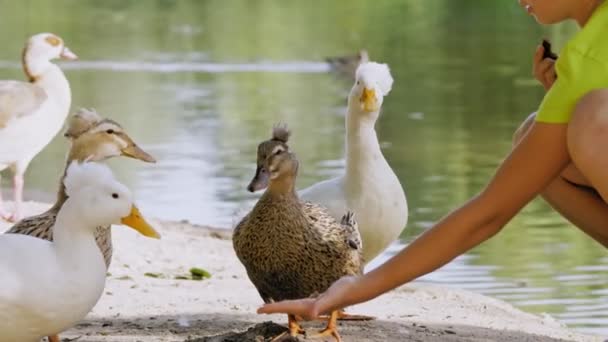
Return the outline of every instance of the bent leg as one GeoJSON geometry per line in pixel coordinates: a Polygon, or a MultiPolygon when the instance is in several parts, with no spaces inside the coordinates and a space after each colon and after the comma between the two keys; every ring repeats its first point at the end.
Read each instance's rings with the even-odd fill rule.
{"type": "MultiPolygon", "coordinates": [[[[0,219],[3,219],[8,220],[11,215],[10,215],[8,211],[6,211],[3,199],[2,200],[1,186],[1,182],[0,183],[0,219]]],[[[0,179],[1,180],[1,176],[0,179]]]]}
{"type": "Polygon", "coordinates": [[[583,173],[605,201],[608,201],[608,178],[606,174],[608,170],[608,154],[605,152],[608,145],[608,89],[601,89],[592,91],[583,97],[577,105],[572,116],[568,129],[568,149],[573,162],[579,170],[583,173]]]}
{"type": "MultiPolygon", "coordinates": [[[[597,193],[591,188],[591,184],[587,178],[579,170],[572,162],[543,191],[541,195],[551,206],[565,218],[599,243],[608,248],[608,206],[597,193]]],[[[514,134],[513,140],[514,146],[524,137],[534,121],[536,113],[532,113],[521,125],[514,134]]]]}
{"type": "Polygon", "coordinates": [[[12,167],[13,173],[13,182],[14,204],[14,210],[12,214],[8,217],[8,221],[13,222],[17,222],[23,218],[22,211],[23,192],[24,178],[25,167],[21,167],[18,165],[12,167]]]}

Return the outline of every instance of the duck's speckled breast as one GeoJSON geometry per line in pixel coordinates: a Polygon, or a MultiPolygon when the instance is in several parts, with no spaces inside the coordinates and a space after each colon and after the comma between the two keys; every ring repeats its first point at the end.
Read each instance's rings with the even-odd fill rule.
{"type": "Polygon", "coordinates": [[[263,196],[250,214],[236,227],[233,239],[234,247],[237,255],[247,270],[249,277],[265,301],[301,298],[325,291],[335,281],[344,275],[360,273],[360,255],[354,253],[341,233],[342,227],[323,210],[318,207],[303,205],[299,202],[274,200],[270,201],[263,196]]]}

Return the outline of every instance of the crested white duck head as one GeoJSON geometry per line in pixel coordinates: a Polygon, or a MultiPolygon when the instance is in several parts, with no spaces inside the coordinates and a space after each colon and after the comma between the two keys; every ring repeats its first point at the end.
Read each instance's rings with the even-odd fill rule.
{"type": "Polygon", "coordinates": [[[266,164],[269,157],[276,153],[276,148],[280,146],[285,151],[289,150],[287,143],[291,134],[290,130],[286,124],[280,123],[273,126],[271,138],[260,143],[257,149],[257,165],[254,177],[253,178],[247,187],[247,191],[254,192],[268,187],[269,178],[271,177],[271,173],[266,164]]]}
{"type": "Polygon", "coordinates": [[[30,81],[34,82],[44,74],[51,64],[52,60],[57,59],[74,60],[78,58],[65,44],[62,38],[52,33],[40,33],[30,37],[27,42],[23,50],[22,61],[24,71],[30,81]]]}
{"type": "Polygon", "coordinates": [[[349,107],[354,109],[358,112],[363,113],[375,113],[376,118],[382,105],[384,96],[388,95],[392,88],[393,80],[388,65],[374,62],[361,63],[356,72],[356,79],[349,96],[349,107]]]}
{"type": "Polygon", "coordinates": [[[99,226],[105,226],[113,224],[124,224],[133,228],[145,236],[153,238],[160,238],[159,233],[143,219],[138,209],[134,204],[132,195],[128,188],[115,179],[109,167],[102,164],[90,162],[72,162],[68,168],[64,182],[67,194],[71,203],[69,207],[73,210],[73,218],[77,218],[79,226],[90,228],[92,232],[99,226]]]}
{"type": "Polygon", "coordinates": [[[118,156],[124,156],[152,163],[156,161],[155,158],[140,148],[128,134],[120,124],[112,120],[102,118],[96,111],[91,109],[81,108],[74,113],[68,120],[68,126],[64,134],[64,136],[70,139],[72,144],[70,155],[71,160],[81,160],[99,161],[118,156]]]}

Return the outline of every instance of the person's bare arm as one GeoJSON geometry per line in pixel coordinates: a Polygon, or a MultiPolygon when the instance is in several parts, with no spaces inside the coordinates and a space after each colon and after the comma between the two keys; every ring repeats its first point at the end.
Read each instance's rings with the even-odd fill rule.
{"type": "Polygon", "coordinates": [[[340,308],[370,300],[396,287],[437,269],[494,235],[524,206],[552,181],[569,162],[569,157],[566,144],[567,124],[552,124],[534,123],[530,130],[501,165],[492,179],[483,191],[463,206],[450,214],[396,255],[378,268],[361,277],[349,277],[341,279],[316,300],[289,301],[265,305],[258,311],[262,313],[287,312],[297,314],[308,318],[340,308]]]}

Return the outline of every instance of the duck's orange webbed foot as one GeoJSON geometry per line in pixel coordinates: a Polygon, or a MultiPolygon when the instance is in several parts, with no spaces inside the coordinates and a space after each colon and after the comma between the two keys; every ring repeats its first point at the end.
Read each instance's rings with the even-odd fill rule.
{"type": "Polygon", "coordinates": [[[297,321],[296,317],[293,315],[288,315],[288,331],[281,334],[275,337],[270,341],[273,342],[277,342],[282,341],[288,339],[297,338],[297,336],[301,334],[305,334],[305,332],[301,327],[297,321]]]}
{"type": "Polygon", "coordinates": [[[48,336],[48,341],[51,342],[61,342],[61,341],[58,335],[51,335],[53,336],[48,336]]]}
{"type": "Polygon", "coordinates": [[[326,328],[314,335],[310,336],[312,338],[318,338],[322,337],[333,336],[334,337],[336,342],[342,342],[341,338],[337,330],[337,321],[339,314],[339,310],[338,312],[337,310],[332,312],[328,320],[328,324],[327,324],[326,328]]]}

